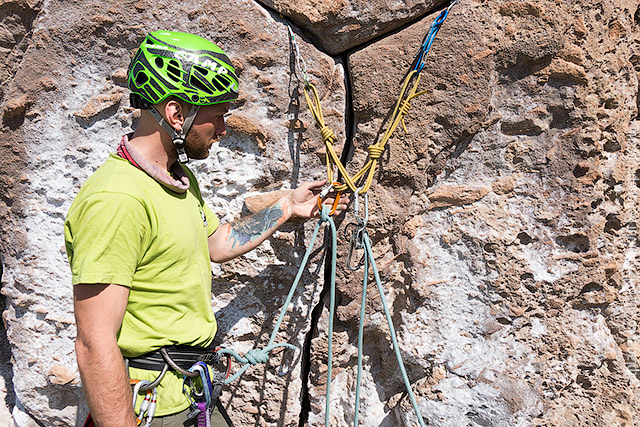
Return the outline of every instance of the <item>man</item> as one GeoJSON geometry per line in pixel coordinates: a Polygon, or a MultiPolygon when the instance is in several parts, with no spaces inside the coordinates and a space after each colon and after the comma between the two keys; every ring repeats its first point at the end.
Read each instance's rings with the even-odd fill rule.
{"type": "MultiPolygon", "coordinates": [[[[84,184],[72,205],[65,223],[65,238],[74,288],[74,307],[77,326],[76,352],[81,379],[94,423],[99,426],[136,426],[129,378],[152,381],[158,376],[158,372],[137,368],[126,370],[123,357],[132,358],[163,348],[180,345],[199,350],[212,346],[216,325],[211,305],[211,262],[225,262],[255,248],[292,216],[310,218],[318,215],[317,199],[326,181],[305,183],[270,207],[252,216],[219,226],[218,218],[203,201],[195,177],[184,164],[189,159],[206,159],[214,142],[225,133],[224,117],[238,94],[238,81],[228,57],[218,46],[201,37],[185,33],[158,31],[147,35],[129,66],[128,85],[132,92],[132,105],[143,109],[139,124],[131,135],[124,136],[117,150],[84,184]]],[[[190,401],[182,392],[183,376],[176,372],[168,372],[159,383],[155,425],[186,425],[190,401]]],[[[341,198],[338,204],[338,212],[346,208],[347,198],[341,198]]],[[[330,204],[334,201],[328,197],[324,202],[330,204]]]]}

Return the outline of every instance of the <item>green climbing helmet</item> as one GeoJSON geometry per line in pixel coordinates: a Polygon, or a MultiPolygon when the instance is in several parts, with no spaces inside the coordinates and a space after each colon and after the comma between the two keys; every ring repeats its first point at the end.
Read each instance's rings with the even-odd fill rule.
{"type": "Polygon", "coordinates": [[[197,105],[210,105],[238,99],[238,79],[227,55],[215,44],[199,36],[187,33],[168,31],[156,31],[147,35],[130,64],[128,71],[128,86],[131,92],[151,104],[158,104],[173,95],[190,104],[197,105]]]}

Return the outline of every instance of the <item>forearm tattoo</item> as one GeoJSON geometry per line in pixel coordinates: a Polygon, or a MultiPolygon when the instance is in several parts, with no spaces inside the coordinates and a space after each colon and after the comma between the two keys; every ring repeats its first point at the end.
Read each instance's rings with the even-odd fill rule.
{"type": "Polygon", "coordinates": [[[242,218],[230,224],[229,242],[233,242],[231,247],[242,246],[263,235],[268,230],[274,226],[284,217],[284,213],[279,203],[245,218],[242,218]]]}

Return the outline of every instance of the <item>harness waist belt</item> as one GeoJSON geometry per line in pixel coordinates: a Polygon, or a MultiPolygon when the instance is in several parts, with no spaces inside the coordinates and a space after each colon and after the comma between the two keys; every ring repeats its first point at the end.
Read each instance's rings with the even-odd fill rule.
{"type": "MultiPolygon", "coordinates": [[[[193,366],[196,362],[201,361],[210,364],[217,361],[218,357],[213,346],[209,347],[197,347],[185,345],[175,345],[163,347],[170,359],[180,368],[187,370],[193,366]]],[[[133,358],[127,358],[130,367],[154,371],[162,371],[166,363],[159,349],[133,358]]]]}

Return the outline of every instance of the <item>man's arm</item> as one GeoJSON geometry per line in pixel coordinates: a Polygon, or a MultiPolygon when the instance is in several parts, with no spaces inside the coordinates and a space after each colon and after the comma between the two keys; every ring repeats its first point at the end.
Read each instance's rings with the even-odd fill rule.
{"type": "Polygon", "coordinates": [[[82,284],[74,286],[74,307],[77,329],[77,336],[75,346],[80,374],[85,395],[95,424],[100,427],[136,427],[136,418],[133,410],[131,390],[123,358],[117,344],[116,335],[121,325],[128,299],[129,289],[123,286],[112,284],[82,284]]]}
{"type": "MultiPolygon", "coordinates": [[[[220,226],[208,239],[210,256],[211,260],[215,262],[225,262],[252,250],[274,233],[279,227],[292,217],[310,218],[319,216],[317,201],[318,195],[326,184],[326,180],[303,183],[291,193],[266,209],[244,218],[220,226]]],[[[346,208],[349,199],[342,196],[336,209],[335,216],[346,208]]],[[[334,199],[330,197],[324,200],[324,204],[332,204],[334,199]]]]}

